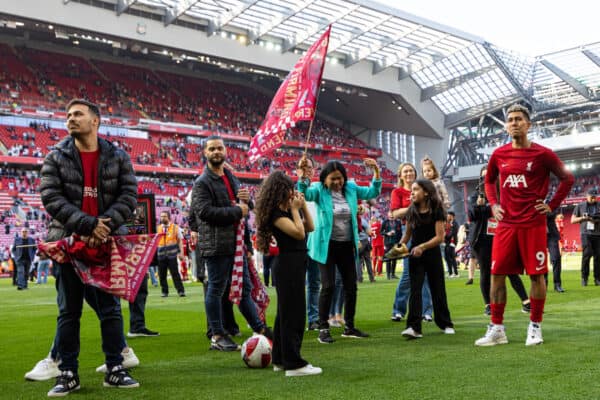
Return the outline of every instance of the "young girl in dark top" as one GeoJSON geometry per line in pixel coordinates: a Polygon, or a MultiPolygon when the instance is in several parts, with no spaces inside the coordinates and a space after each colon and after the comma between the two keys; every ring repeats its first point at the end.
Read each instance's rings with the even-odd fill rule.
{"type": "Polygon", "coordinates": [[[412,184],[411,193],[411,204],[407,211],[406,217],[407,221],[406,230],[400,242],[406,245],[412,237],[412,243],[410,251],[409,268],[411,287],[407,328],[402,332],[403,336],[410,338],[421,338],[422,305],[421,290],[425,275],[427,275],[430,287],[434,312],[434,320],[437,326],[447,334],[455,333],[448,309],[441,252],[439,245],[443,242],[446,217],[445,212],[433,183],[425,179],[419,179],[412,184]]]}
{"type": "Polygon", "coordinates": [[[276,238],[279,254],[273,266],[273,277],[276,282],[277,301],[277,312],[275,320],[272,358],[274,371],[286,370],[286,376],[300,376],[321,374],[322,369],[311,365],[301,357],[300,352],[304,331],[306,313],[305,298],[305,282],[307,251],[305,235],[314,229],[312,220],[302,194],[294,191],[294,185],[291,179],[281,171],[274,171],[262,184],[256,205],[257,245],[258,249],[264,252],[268,251],[272,235],[276,238]]]}

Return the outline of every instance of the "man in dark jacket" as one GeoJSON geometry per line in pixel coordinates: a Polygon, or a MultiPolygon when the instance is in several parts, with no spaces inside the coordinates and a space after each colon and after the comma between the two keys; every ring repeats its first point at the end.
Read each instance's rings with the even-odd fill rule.
{"type": "MultiPolygon", "coordinates": [[[[190,215],[190,228],[192,232],[192,241],[197,243],[197,251],[206,260],[208,283],[205,304],[209,327],[212,334],[211,341],[211,349],[223,351],[236,351],[238,346],[225,331],[223,325],[223,312],[221,304],[222,297],[230,283],[236,249],[236,231],[241,219],[248,215],[250,199],[249,190],[239,188],[239,182],[231,172],[224,167],[227,152],[223,140],[218,136],[211,136],[205,141],[204,152],[207,162],[203,174],[194,182],[190,215]]],[[[271,335],[265,324],[259,319],[255,304],[250,297],[251,286],[247,264],[246,255],[244,255],[244,271],[242,297],[239,306],[241,312],[255,332],[271,335]]]]}
{"type": "Polygon", "coordinates": [[[455,219],[455,214],[453,211],[449,211],[447,217],[447,221],[445,227],[445,235],[444,239],[445,243],[444,252],[444,257],[447,265],[448,275],[450,277],[459,277],[458,271],[458,267],[456,259],[456,253],[455,251],[457,242],[458,242],[457,236],[458,232],[458,225],[455,219]]]}
{"type": "Polygon", "coordinates": [[[35,242],[32,238],[28,236],[28,229],[24,227],[21,231],[21,236],[16,236],[12,249],[14,256],[14,260],[16,264],[17,280],[17,289],[22,290],[27,289],[27,276],[36,252],[35,242]]]}
{"type": "MultiPolygon", "coordinates": [[[[52,219],[48,232],[48,241],[55,241],[72,234],[78,234],[90,249],[96,248],[107,241],[110,234],[115,233],[132,214],[136,206],[137,192],[137,183],[130,160],[127,154],[110,143],[97,137],[100,120],[99,108],[86,100],[75,99],[67,105],[67,126],[70,136],[63,140],[46,156],[41,171],[40,193],[43,204],[52,219]]],[[[57,283],[59,311],[57,333],[57,350],[62,360],[60,366],[61,374],[48,394],[49,397],[63,396],[79,388],[78,361],[80,334],[79,330],[85,287],[71,264],[54,264],[57,271],[57,283]]],[[[109,387],[135,387],[140,386],[122,366],[123,358],[120,351],[125,347],[120,301],[110,294],[96,290],[94,309],[100,310],[103,348],[107,369],[103,385],[109,387]]]]}

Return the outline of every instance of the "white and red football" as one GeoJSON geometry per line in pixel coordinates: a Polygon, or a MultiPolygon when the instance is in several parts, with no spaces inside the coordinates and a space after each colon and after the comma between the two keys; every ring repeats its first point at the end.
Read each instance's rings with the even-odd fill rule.
{"type": "Polygon", "coordinates": [[[271,359],[272,344],[268,338],[263,335],[258,334],[254,334],[243,343],[241,351],[241,355],[242,359],[249,368],[264,368],[270,365],[271,359]]]}

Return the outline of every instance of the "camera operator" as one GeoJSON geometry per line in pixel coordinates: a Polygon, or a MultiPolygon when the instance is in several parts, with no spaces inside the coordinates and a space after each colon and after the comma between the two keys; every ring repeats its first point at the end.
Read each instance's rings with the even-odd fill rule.
{"type": "Polygon", "coordinates": [[[594,282],[596,286],[600,286],[600,209],[597,203],[597,198],[598,192],[594,189],[588,189],[586,201],[581,203],[576,206],[572,214],[571,223],[579,223],[583,251],[582,253],[581,270],[582,286],[587,286],[590,269],[590,260],[593,256],[594,274],[594,282]]]}

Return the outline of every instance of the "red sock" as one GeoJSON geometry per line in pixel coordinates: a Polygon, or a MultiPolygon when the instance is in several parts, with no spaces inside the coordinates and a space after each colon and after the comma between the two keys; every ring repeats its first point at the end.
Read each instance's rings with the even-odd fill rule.
{"type": "Polygon", "coordinates": [[[490,304],[491,312],[491,321],[493,324],[500,325],[503,323],[503,316],[505,308],[506,303],[492,303],[490,304]]]}
{"type": "Polygon", "coordinates": [[[545,298],[541,299],[535,299],[530,297],[531,310],[530,315],[530,320],[535,323],[541,323],[543,318],[543,314],[545,302],[545,298]]]}

